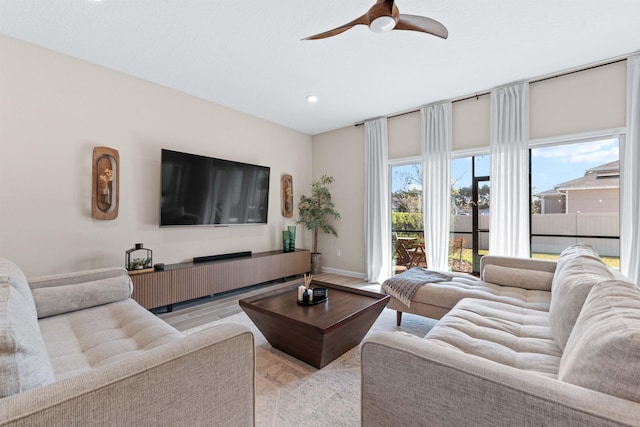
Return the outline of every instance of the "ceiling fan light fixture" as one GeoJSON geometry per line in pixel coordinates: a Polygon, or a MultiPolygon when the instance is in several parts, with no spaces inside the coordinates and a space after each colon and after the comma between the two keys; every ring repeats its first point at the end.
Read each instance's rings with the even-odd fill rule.
{"type": "Polygon", "coordinates": [[[319,99],[318,96],[314,95],[310,95],[306,97],[306,100],[310,103],[316,103],[318,100],[319,99]]]}
{"type": "Polygon", "coordinates": [[[364,14],[357,18],[345,24],[328,31],[308,37],[302,40],[313,40],[322,39],[335,36],[357,26],[364,25],[368,26],[371,31],[378,33],[388,32],[394,30],[408,30],[421,32],[445,39],[448,39],[448,30],[443,24],[433,19],[423,16],[405,14],[401,14],[394,0],[376,0],[375,4],[364,14]]]}
{"type": "Polygon", "coordinates": [[[394,29],[396,25],[396,20],[391,16],[380,16],[369,23],[369,28],[374,32],[378,33],[382,33],[390,31],[394,29]]]}

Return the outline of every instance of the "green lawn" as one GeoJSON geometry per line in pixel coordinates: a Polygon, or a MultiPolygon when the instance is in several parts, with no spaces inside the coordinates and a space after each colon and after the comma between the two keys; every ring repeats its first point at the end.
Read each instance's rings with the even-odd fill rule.
{"type": "MultiPolygon", "coordinates": [[[[472,251],[472,249],[463,249],[462,253],[462,257],[461,259],[463,262],[472,263],[473,256],[472,251]]],[[[459,253],[456,250],[455,256],[449,255],[449,258],[458,260],[460,257],[459,253]]],[[[479,250],[480,255],[484,255],[488,254],[488,251],[484,250],[479,250]]]]}
{"type": "MultiPolygon", "coordinates": [[[[620,261],[619,257],[613,257],[601,256],[601,258],[605,264],[612,268],[619,269],[620,267],[620,261]]],[[[557,260],[560,254],[554,253],[534,253],[531,257],[537,259],[552,260],[557,260]]]]}

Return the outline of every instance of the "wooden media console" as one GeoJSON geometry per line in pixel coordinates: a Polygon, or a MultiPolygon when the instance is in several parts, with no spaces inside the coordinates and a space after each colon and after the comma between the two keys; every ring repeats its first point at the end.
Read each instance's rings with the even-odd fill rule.
{"type": "Polygon", "coordinates": [[[195,263],[191,262],[167,265],[163,271],[154,271],[130,275],[134,285],[132,298],[141,305],[148,309],[164,306],[170,311],[172,304],[228,291],[244,287],[306,273],[310,271],[310,250],[297,250],[293,252],[274,251],[258,253],[245,257],[195,263]]]}

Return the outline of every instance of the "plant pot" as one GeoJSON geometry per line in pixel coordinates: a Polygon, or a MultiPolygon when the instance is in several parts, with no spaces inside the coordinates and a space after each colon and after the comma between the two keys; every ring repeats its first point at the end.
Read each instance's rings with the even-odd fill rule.
{"type": "Polygon", "coordinates": [[[321,273],[322,254],[320,253],[311,253],[311,274],[317,274],[321,273]]]}

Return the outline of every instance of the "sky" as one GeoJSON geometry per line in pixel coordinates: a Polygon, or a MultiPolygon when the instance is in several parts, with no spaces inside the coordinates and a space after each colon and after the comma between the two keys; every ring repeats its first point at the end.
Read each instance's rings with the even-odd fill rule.
{"type": "Polygon", "coordinates": [[[618,138],[605,140],[541,148],[532,150],[532,178],[533,194],[552,189],[555,185],[584,176],[585,171],[591,168],[620,159],[618,138]]]}
{"type": "MultiPolygon", "coordinates": [[[[532,150],[532,178],[533,194],[553,189],[554,185],[584,176],[585,170],[619,159],[619,143],[617,138],[604,140],[537,148],[532,150]]],[[[455,181],[454,187],[458,188],[472,185],[470,158],[452,160],[451,179],[455,181]]],[[[397,166],[392,169],[392,192],[402,189],[404,185],[403,177],[408,175],[416,176],[415,167],[411,165],[397,166]]],[[[476,176],[489,175],[489,155],[476,157],[476,176]]],[[[418,183],[413,183],[410,187],[420,187],[418,183]]]]}

